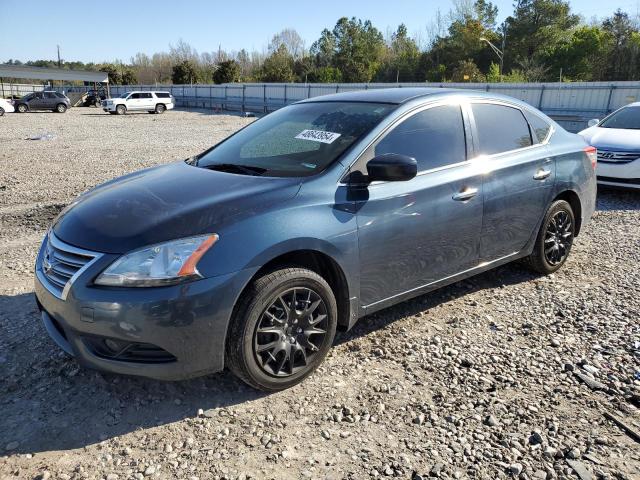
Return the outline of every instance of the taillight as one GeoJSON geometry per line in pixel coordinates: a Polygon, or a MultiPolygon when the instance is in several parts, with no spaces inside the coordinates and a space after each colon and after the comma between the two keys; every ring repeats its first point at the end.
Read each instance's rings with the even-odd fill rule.
{"type": "Polygon", "coordinates": [[[591,146],[587,146],[583,150],[590,161],[593,169],[595,170],[597,163],[597,151],[596,147],[591,146]]]}

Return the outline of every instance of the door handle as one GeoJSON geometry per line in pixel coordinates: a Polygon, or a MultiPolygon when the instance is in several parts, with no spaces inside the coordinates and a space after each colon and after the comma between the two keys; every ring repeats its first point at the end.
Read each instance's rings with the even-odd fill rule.
{"type": "Polygon", "coordinates": [[[470,199],[476,196],[478,192],[478,190],[479,189],[475,188],[468,187],[463,190],[457,193],[452,196],[452,199],[458,201],[465,201],[470,199]]]}
{"type": "Polygon", "coordinates": [[[551,170],[546,170],[542,168],[541,168],[534,174],[533,179],[538,180],[543,180],[547,178],[552,174],[551,170]]]}

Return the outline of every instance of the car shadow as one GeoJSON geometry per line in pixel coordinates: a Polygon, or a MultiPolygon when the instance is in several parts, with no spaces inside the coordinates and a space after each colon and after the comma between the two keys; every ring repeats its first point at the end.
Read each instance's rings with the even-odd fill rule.
{"type": "MultiPolygon", "coordinates": [[[[207,416],[224,421],[219,410],[257,400],[267,395],[247,386],[226,371],[221,373],[179,382],[167,382],[95,372],[78,366],[74,360],[62,353],[50,339],[41,323],[33,293],[0,297],[0,326],[4,333],[0,341],[0,377],[4,386],[0,391],[0,431],[5,432],[3,440],[13,448],[3,453],[28,453],[79,448],[134,431],[168,424],[197,416],[199,409],[207,416]]],[[[416,298],[361,319],[351,331],[337,334],[336,345],[350,342],[407,316],[427,311],[441,303],[484,289],[531,280],[535,275],[515,263],[416,298]]]]}

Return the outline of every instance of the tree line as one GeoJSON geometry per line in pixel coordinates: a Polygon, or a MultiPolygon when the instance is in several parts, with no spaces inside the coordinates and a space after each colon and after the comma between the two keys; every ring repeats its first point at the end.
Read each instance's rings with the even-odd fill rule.
{"type": "MultiPolygon", "coordinates": [[[[149,55],[139,52],[127,63],[120,61],[101,63],[63,62],[63,68],[107,71],[112,84],[272,82],[313,82],[322,83],[345,82],[486,82],[595,81],[637,80],[640,73],[640,20],[619,9],[603,20],[587,20],[573,12],[566,0],[517,0],[512,13],[501,24],[497,24],[498,8],[488,0],[453,0],[453,5],[447,15],[437,11],[424,35],[410,35],[405,25],[399,25],[395,31],[381,32],[369,20],[341,17],[332,29],[325,29],[309,47],[294,29],[286,29],[274,35],[265,51],[249,51],[227,52],[220,48],[216,51],[200,53],[182,39],[167,51],[149,55]]],[[[57,67],[56,61],[36,60],[25,63],[34,66],[57,67]]],[[[21,64],[16,59],[7,63],[21,64]]]]}

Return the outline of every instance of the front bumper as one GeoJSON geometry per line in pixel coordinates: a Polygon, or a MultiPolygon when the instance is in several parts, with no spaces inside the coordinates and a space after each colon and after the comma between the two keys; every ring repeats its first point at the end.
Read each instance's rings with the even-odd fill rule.
{"type": "Polygon", "coordinates": [[[36,265],[35,293],[45,327],[54,341],[64,350],[73,355],[81,365],[98,370],[165,380],[179,380],[222,370],[224,366],[224,347],[227,328],[236,300],[253,273],[247,270],[174,286],[151,288],[109,288],[93,286],[90,281],[117,256],[103,255],[73,282],[64,300],[52,293],[42,270],[43,249],[41,249],[36,265]],[[96,347],[108,340],[123,345],[140,345],[153,346],[164,354],[153,358],[105,356],[105,349],[96,347]]]}
{"type": "Polygon", "coordinates": [[[625,187],[630,188],[640,188],[640,159],[625,163],[613,163],[599,161],[597,165],[597,179],[599,184],[625,187]]]}

